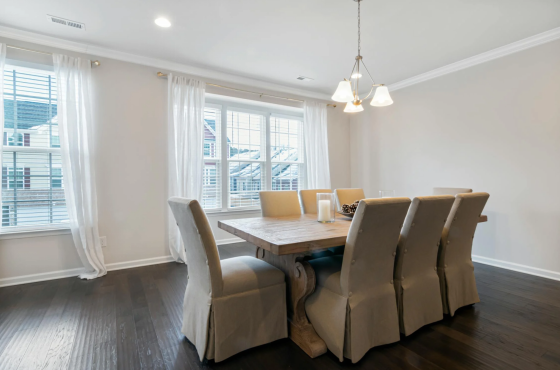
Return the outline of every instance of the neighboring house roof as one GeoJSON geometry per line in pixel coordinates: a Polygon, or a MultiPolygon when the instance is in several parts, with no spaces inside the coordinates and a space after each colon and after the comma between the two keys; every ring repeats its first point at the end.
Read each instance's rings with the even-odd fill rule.
{"type": "Polygon", "coordinates": [[[4,124],[5,128],[14,128],[14,115],[15,113],[19,129],[29,129],[36,126],[47,123],[50,120],[57,115],[57,108],[56,104],[48,105],[50,104],[26,101],[18,101],[16,106],[18,110],[14,110],[14,101],[11,99],[4,99],[5,122],[4,124]]]}
{"type": "MultiPolygon", "coordinates": [[[[230,177],[241,177],[260,178],[261,172],[261,166],[251,166],[251,163],[243,162],[236,166],[230,167],[230,177]]],[[[296,149],[283,147],[277,147],[271,154],[272,161],[298,161],[298,150],[296,149]]],[[[272,163],[272,176],[276,178],[291,178],[298,175],[298,166],[295,166],[295,171],[289,171],[290,167],[290,164],[280,163],[272,163]]],[[[247,152],[235,155],[229,158],[234,161],[237,160],[241,161],[249,159],[255,160],[260,157],[260,151],[253,151],[248,157],[247,152]]]]}

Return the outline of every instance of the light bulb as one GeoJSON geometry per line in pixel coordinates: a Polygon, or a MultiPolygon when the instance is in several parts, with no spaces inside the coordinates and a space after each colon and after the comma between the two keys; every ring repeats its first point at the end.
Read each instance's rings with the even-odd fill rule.
{"type": "Polygon", "coordinates": [[[361,78],[362,76],[363,75],[359,73],[355,73],[351,75],[351,78],[354,79],[361,78]]]}
{"type": "Polygon", "coordinates": [[[170,27],[171,25],[170,21],[168,19],[164,18],[158,18],[154,20],[155,24],[161,27],[166,28],[170,27]]]}

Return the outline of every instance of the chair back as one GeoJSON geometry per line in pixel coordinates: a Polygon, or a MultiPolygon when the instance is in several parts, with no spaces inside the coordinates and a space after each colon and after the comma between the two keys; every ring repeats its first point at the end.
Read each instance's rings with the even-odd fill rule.
{"type": "Polygon", "coordinates": [[[401,229],[411,202],[410,198],[401,197],[397,198],[382,198],[361,200],[355,214],[350,227],[345,247],[341,272],[341,285],[342,291],[346,296],[371,297],[381,284],[385,288],[390,287],[394,298],[393,286],[389,284],[393,280],[394,258],[401,229]]]}
{"type": "Polygon", "coordinates": [[[476,228],[479,221],[479,218],[490,195],[484,192],[478,192],[476,193],[458,194],[456,197],[442,232],[441,241],[438,256],[438,268],[445,268],[467,263],[472,265],[472,245],[476,228]]]}
{"type": "Polygon", "coordinates": [[[297,191],[260,191],[259,194],[261,206],[262,214],[263,217],[277,217],[297,215],[301,215],[301,210],[298,198],[297,191]]]}
{"type": "Polygon", "coordinates": [[[433,189],[433,195],[449,195],[456,196],[457,194],[466,193],[472,193],[472,189],[466,188],[442,188],[436,187],[434,188],[433,189]]]}
{"type": "Polygon", "coordinates": [[[437,270],[436,270],[439,245],[442,231],[445,223],[455,199],[452,195],[442,195],[440,196],[427,196],[414,198],[407,215],[401,233],[398,244],[395,264],[394,279],[399,280],[405,275],[407,283],[414,284],[409,279],[421,278],[432,274],[437,281],[437,270]]]}
{"type": "Polygon", "coordinates": [[[189,199],[178,197],[173,197],[167,200],[179,228],[185,249],[187,258],[189,279],[189,285],[193,284],[203,292],[207,293],[214,297],[219,296],[222,290],[222,275],[218,249],[210,226],[206,216],[202,208],[197,200],[189,199]]]}
{"type": "Polygon", "coordinates": [[[342,204],[353,204],[356,200],[360,200],[365,199],[365,195],[363,189],[359,188],[346,188],[344,189],[336,189],[335,194],[337,201],[337,207],[340,212],[342,204]]]}
{"type": "Polygon", "coordinates": [[[299,197],[302,208],[304,214],[317,214],[317,193],[332,193],[332,189],[310,189],[306,190],[299,190],[299,197]]]}

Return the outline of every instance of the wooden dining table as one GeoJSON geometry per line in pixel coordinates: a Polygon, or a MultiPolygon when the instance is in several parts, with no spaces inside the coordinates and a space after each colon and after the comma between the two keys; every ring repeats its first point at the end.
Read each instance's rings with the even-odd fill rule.
{"type": "MultiPolygon", "coordinates": [[[[333,223],[323,223],[317,222],[317,214],[306,214],[302,215],[279,217],[264,217],[224,220],[217,223],[220,228],[257,246],[256,257],[267,262],[283,271],[287,277],[287,297],[289,328],[289,337],[312,358],[325,354],[327,350],[325,342],[320,338],[307,318],[305,311],[305,300],[315,289],[316,279],[314,270],[306,260],[313,252],[344,245],[348,234],[352,219],[347,217],[337,215],[333,223]]],[[[486,222],[488,218],[482,214],[478,222],[486,222]]]]}

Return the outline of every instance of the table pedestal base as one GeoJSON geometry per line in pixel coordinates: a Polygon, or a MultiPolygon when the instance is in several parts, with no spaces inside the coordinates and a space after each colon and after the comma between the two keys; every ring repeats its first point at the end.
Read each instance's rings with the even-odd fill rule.
{"type": "Polygon", "coordinates": [[[308,262],[304,261],[305,253],[285,255],[276,255],[261,248],[257,248],[256,257],[267,262],[283,271],[287,277],[287,300],[289,325],[289,336],[295,343],[311,357],[314,358],[327,352],[327,348],[325,342],[318,336],[310,322],[309,322],[305,313],[305,299],[314,292],[316,281],[315,272],[308,262]]]}

